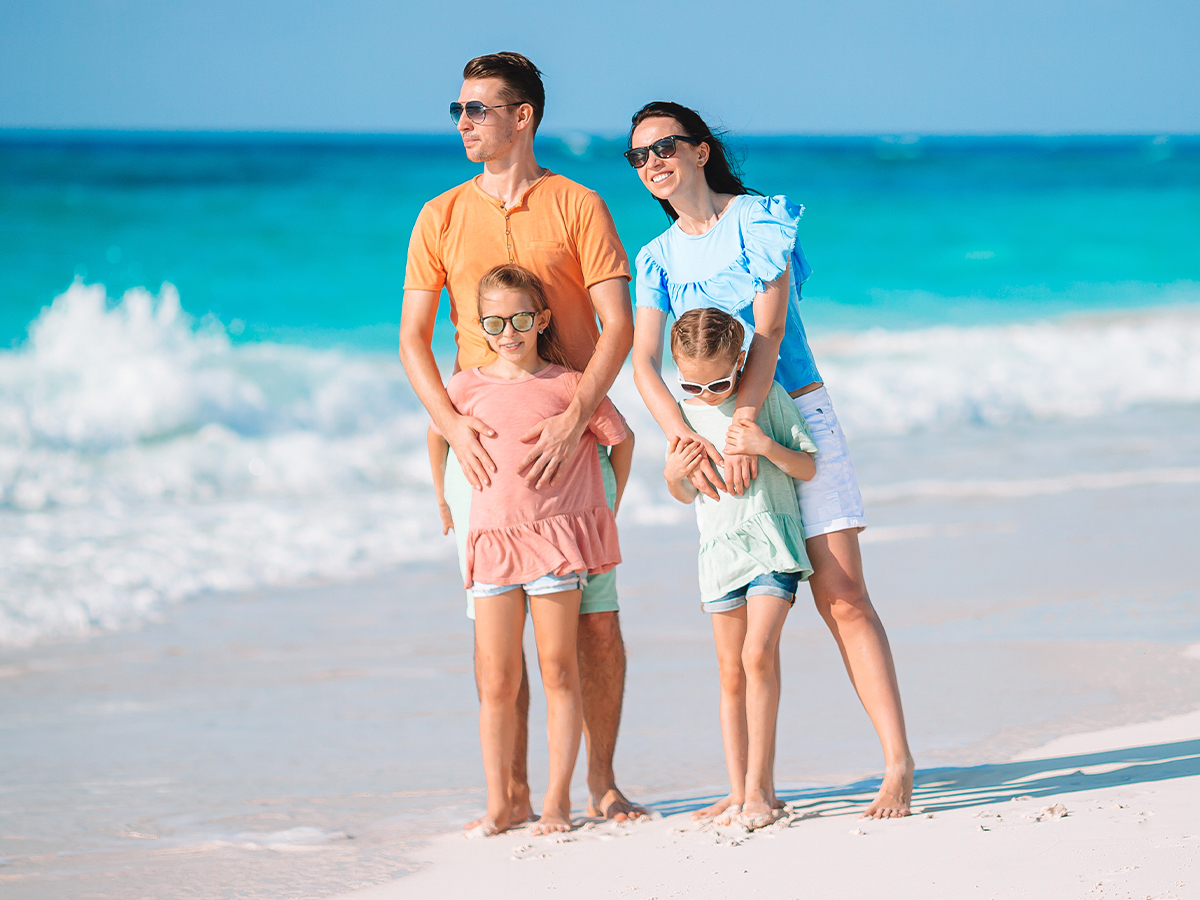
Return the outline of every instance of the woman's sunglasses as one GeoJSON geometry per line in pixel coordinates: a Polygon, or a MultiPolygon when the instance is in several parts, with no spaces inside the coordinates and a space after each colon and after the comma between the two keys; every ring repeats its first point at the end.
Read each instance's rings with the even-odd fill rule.
{"type": "Polygon", "coordinates": [[[679,381],[680,388],[686,393],[697,396],[707,390],[714,394],[721,394],[731,389],[738,370],[736,366],[730,375],[707,384],[702,384],[686,381],[680,376],[679,381]]]}
{"type": "Polygon", "coordinates": [[[693,145],[704,143],[700,140],[686,135],[671,135],[660,139],[646,147],[636,148],[625,151],[624,155],[634,169],[644,167],[648,161],[651,152],[660,159],[668,159],[674,156],[676,152],[676,141],[681,141],[693,145]]]}
{"type": "Polygon", "coordinates": [[[458,124],[464,112],[470,121],[476,124],[481,124],[485,121],[487,110],[523,105],[521,104],[527,101],[491,106],[485,105],[479,101],[472,100],[464,104],[457,102],[452,102],[449,107],[450,116],[454,124],[458,124]]]}
{"type": "Polygon", "coordinates": [[[496,336],[502,334],[507,324],[511,323],[514,330],[520,333],[528,332],[534,327],[536,314],[529,312],[521,312],[510,317],[492,316],[483,317],[480,321],[484,332],[490,336],[496,336]]]}

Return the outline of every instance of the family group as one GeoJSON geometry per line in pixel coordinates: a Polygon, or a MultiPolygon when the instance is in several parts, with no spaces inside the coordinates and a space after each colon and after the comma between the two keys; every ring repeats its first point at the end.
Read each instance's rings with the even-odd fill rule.
{"type": "Polygon", "coordinates": [[[474,630],[480,738],[488,796],[486,814],[467,828],[484,837],[532,820],[537,834],[571,829],[570,783],[582,739],[587,747],[588,814],[621,821],[645,815],[617,786],[612,766],[624,692],[626,662],[618,615],[616,567],[621,560],[615,517],[632,464],[634,435],[606,395],[630,352],[638,391],[669,442],[663,477],[673,498],[698,505],[700,606],[712,619],[721,684],[720,720],[731,791],[695,815],[757,828],[773,822],[781,805],[774,792],[775,733],[781,684],[779,640],[801,582],[807,583],[882,744],[886,770],[879,793],[863,815],[891,817],[909,814],[913,770],[892,654],[864,582],[857,534],[868,524],[844,435],[812,356],[800,316],[801,286],[811,273],[797,237],[802,208],[783,196],[764,196],[746,187],[721,142],[696,111],[674,102],[649,102],[634,114],[625,158],[672,223],[629,262],[607,207],[596,193],[538,165],[533,144],[546,104],[541,72],[523,55],[507,52],[472,59],[451,112],[469,160],[484,164],[481,174],[426,203],[408,245],[399,352],[412,385],[430,415],[429,450],[445,532],[454,531],[474,630]],[[527,613],[532,619],[547,708],[549,779],[540,816],[534,817],[526,766],[529,683],[521,642],[527,613]],[[433,353],[433,333],[442,290],[450,299],[457,351],[453,375],[444,383],[433,353]],[[663,378],[664,346],[669,342],[682,402],[663,378]]]}

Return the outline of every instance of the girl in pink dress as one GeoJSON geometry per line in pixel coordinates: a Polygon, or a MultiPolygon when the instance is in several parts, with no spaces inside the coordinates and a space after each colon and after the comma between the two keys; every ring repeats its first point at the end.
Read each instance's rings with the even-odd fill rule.
{"type": "Polygon", "coordinates": [[[478,436],[496,466],[490,483],[472,498],[467,541],[465,585],[474,596],[477,674],[480,697],[480,739],[488,792],[487,811],[478,828],[483,837],[499,833],[517,824],[508,791],[517,718],[516,699],[522,674],[522,638],[527,604],[533,620],[540,669],[547,700],[549,782],[535,834],[571,829],[569,787],[581,739],[582,709],[576,643],[581,591],[588,577],[608,571],[621,560],[614,514],[606,502],[596,443],[610,446],[619,499],[628,476],[633,440],[621,416],[607,397],[599,406],[572,457],[563,464],[555,484],[537,490],[527,485],[518,467],[530,448],[518,439],[538,422],[567,410],[582,375],[564,365],[542,283],[533,273],[512,264],[494,268],[481,279],[477,291],[479,325],[497,360],[453,375],[446,390],[460,414],[476,417],[491,428],[478,436]]]}

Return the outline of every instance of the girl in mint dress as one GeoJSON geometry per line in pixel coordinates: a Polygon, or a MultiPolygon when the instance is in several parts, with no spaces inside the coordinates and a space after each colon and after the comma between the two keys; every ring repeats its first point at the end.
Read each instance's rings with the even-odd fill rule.
{"type": "Polygon", "coordinates": [[[702,608],[711,615],[720,673],[722,734],[731,788],[727,797],[697,814],[729,821],[735,817],[750,830],[772,823],[776,816],[773,763],[780,685],[778,642],[798,586],[811,572],[793,479],[811,480],[816,469],[812,454],[817,450],[804,420],[782,388],[773,384],[754,422],[735,422],[740,374],[744,361],[742,324],[728,314],[710,307],[686,312],[671,329],[671,347],[687,399],[678,405],[681,415],[698,436],[758,457],[757,472],[741,495],[723,493],[715,500],[700,493],[689,480],[705,451],[700,440],[672,440],[664,473],[670,493],[681,502],[695,502],[700,529],[699,574],[702,608]]]}

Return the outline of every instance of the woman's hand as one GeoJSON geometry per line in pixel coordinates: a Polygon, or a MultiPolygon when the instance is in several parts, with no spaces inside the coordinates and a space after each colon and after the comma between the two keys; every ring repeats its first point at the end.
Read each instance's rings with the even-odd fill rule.
{"type": "Polygon", "coordinates": [[[735,420],[727,431],[725,450],[726,457],[736,454],[750,456],[764,455],[769,452],[772,442],[758,424],[752,421],[735,420]]]}

